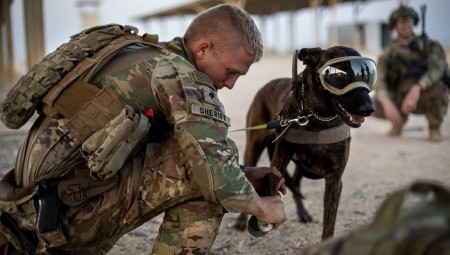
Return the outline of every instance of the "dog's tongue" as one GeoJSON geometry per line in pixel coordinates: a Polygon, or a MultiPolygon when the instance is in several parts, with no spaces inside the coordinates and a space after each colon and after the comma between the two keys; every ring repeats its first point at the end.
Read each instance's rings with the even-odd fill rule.
{"type": "Polygon", "coordinates": [[[365,118],[363,117],[353,115],[349,115],[350,119],[353,123],[362,124],[365,120],[365,118]]]}

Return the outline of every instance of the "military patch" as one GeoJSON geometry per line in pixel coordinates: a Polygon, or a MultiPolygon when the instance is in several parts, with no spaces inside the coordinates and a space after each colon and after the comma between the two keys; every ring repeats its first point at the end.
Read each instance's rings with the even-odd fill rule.
{"type": "Polygon", "coordinates": [[[225,123],[228,126],[230,126],[230,118],[226,116],[223,112],[208,108],[201,105],[194,104],[193,103],[191,107],[191,111],[194,115],[195,114],[210,118],[213,118],[220,121],[225,123]]]}
{"type": "Polygon", "coordinates": [[[214,88],[212,80],[207,76],[201,72],[200,72],[196,70],[191,73],[190,74],[192,78],[195,82],[196,83],[202,84],[212,88],[214,88]]]}
{"type": "Polygon", "coordinates": [[[203,87],[203,91],[204,97],[205,102],[221,107],[223,107],[223,106],[218,97],[217,92],[213,90],[208,87],[203,87]]]}

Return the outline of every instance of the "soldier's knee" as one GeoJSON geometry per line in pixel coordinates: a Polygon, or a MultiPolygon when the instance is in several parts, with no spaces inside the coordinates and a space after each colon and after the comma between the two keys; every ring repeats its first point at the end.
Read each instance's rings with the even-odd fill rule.
{"type": "Polygon", "coordinates": [[[217,235],[223,215],[223,213],[220,205],[207,201],[195,201],[182,204],[182,205],[172,208],[166,212],[159,234],[155,242],[152,254],[207,254],[217,235]]]}

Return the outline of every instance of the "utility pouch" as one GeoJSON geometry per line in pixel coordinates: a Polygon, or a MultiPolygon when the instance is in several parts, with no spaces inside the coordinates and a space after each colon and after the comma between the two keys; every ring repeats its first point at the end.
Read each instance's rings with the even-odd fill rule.
{"type": "Polygon", "coordinates": [[[138,144],[146,135],[150,127],[149,119],[145,115],[135,112],[132,107],[126,106],[119,115],[113,119],[101,129],[89,137],[82,145],[82,154],[88,162],[88,166],[91,171],[91,176],[95,179],[105,180],[110,178],[122,167],[126,160],[138,144]]]}

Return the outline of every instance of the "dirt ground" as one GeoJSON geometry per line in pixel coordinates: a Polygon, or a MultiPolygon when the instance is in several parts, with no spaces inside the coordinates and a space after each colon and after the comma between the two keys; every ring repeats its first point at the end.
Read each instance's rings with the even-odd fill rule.
{"type": "MultiPolygon", "coordinates": [[[[450,186],[450,120],[447,116],[441,130],[445,139],[441,142],[435,143],[427,141],[428,132],[426,122],[423,116],[413,115],[407,123],[402,137],[393,138],[385,136],[389,128],[388,122],[369,117],[360,129],[352,129],[352,140],[349,160],[343,178],[343,189],[337,219],[335,235],[340,235],[358,226],[370,222],[377,208],[389,192],[420,179],[435,180],[450,186]]],[[[322,223],[324,181],[303,179],[302,192],[306,196],[305,205],[315,220],[310,224],[299,224],[291,193],[283,197],[288,220],[279,228],[260,238],[255,238],[246,232],[237,232],[232,227],[237,214],[226,214],[217,237],[210,253],[215,255],[222,254],[296,254],[297,249],[320,242],[322,223]]],[[[240,79],[233,90],[219,92],[220,96],[225,105],[226,113],[231,119],[232,129],[244,128],[247,110],[257,90],[271,79],[291,76],[292,56],[265,56],[261,62],[253,65],[248,74],[240,79]]],[[[122,237],[109,254],[115,255],[130,254],[149,254],[163,216],[159,216],[137,229],[122,237]]],[[[229,135],[236,141],[242,158],[245,142],[245,132],[236,132],[229,135]]],[[[1,148],[0,153],[0,160],[11,159],[6,156],[14,152],[15,148],[1,148]]],[[[263,155],[259,165],[268,165],[267,155],[263,155]]],[[[5,140],[7,136],[0,133],[0,142],[5,140]]]]}

